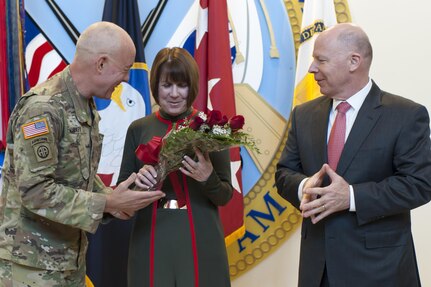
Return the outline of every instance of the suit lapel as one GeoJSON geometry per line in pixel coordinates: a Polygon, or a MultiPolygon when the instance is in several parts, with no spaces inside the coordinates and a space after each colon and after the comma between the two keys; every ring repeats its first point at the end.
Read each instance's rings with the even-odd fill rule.
{"type": "Polygon", "coordinates": [[[320,167],[327,162],[327,135],[329,116],[330,111],[332,104],[332,99],[322,96],[322,100],[317,106],[314,113],[312,113],[313,119],[312,117],[313,128],[312,141],[314,144],[316,151],[316,161],[320,167]]]}
{"type": "Polygon", "coordinates": [[[381,115],[383,110],[378,108],[381,106],[381,92],[377,85],[374,82],[371,90],[367,96],[359,111],[353,126],[350,132],[346,142],[338,164],[337,171],[338,175],[343,175],[363,143],[377,122],[381,115]]]}

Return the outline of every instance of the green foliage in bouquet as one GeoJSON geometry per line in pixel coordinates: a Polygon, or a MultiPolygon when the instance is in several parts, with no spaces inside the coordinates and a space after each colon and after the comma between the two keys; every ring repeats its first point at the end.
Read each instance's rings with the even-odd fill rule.
{"type": "MultiPolygon", "coordinates": [[[[174,126],[172,130],[162,139],[154,137],[152,141],[158,144],[152,144],[154,148],[149,152],[153,154],[158,153],[158,163],[156,167],[158,171],[160,180],[163,180],[170,172],[174,171],[183,166],[182,162],[185,155],[193,158],[195,154],[194,148],[197,148],[204,153],[225,150],[233,147],[244,146],[256,151],[260,153],[252,137],[241,130],[244,124],[244,117],[238,114],[230,119],[222,115],[220,111],[214,110],[207,114],[200,112],[192,119],[178,126],[174,126]]],[[[148,147],[150,147],[152,143],[148,143],[145,147],[148,153],[148,147]]]]}

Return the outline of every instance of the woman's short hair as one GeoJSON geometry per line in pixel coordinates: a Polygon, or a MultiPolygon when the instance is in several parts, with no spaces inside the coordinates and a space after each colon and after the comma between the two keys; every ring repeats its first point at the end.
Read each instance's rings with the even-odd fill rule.
{"type": "Polygon", "coordinates": [[[186,49],[176,47],[171,48],[164,48],[158,52],[152,65],[150,76],[150,88],[153,96],[157,104],[159,104],[158,92],[159,90],[159,84],[160,80],[165,80],[174,83],[185,83],[189,88],[189,94],[187,100],[187,106],[189,107],[192,105],[198,94],[199,84],[199,72],[197,64],[193,58],[186,49]]]}

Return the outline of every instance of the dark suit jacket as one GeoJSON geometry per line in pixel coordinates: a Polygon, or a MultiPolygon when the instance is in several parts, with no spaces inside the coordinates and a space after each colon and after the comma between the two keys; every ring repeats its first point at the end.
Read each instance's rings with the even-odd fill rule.
{"type": "MultiPolygon", "coordinates": [[[[420,286],[414,247],[411,232],[410,210],[426,203],[431,199],[431,164],[429,118],[427,110],[422,106],[409,100],[382,91],[374,83],[358,114],[347,140],[336,171],[341,176],[354,188],[356,212],[343,211],[335,213],[315,225],[308,219],[303,220],[301,234],[301,245],[299,279],[299,286],[311,287],[319,285],[326,264],[327,272],[331,287],[346,286],[351,287],[420,286]]],[[[332,100],[324,96],[299,106],[292,111],[289,133],[285,148],[277,167],[276,182],[279,194],[299,209],[298,188],[301,181],[317,172],[327,160],[327,127],[332,100]]],[[[323,185],[329,185],[327,178],[323,185]]]]}

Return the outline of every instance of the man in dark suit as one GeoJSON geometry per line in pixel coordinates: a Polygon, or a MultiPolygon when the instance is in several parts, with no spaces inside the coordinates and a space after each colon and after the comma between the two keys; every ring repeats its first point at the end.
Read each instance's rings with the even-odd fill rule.
{"type": "Polygon", "coordinates": [[[368,77],[372,59],[372,48],[366,33],[360,28],[351,24],[338,24],[320,34],[316,40],[313,53],[313,61],[309,69],[319,85],[323,96],[296,107],[291,113],[291,124],[285,148],[278,164],[275,176],[279,194],[302,212],[304,218],[302,224],[299,275],[299,286],[366,287],[396,286],[405,287],[420,286],[419,278],[411,229],[410,210],[427,203],[431,198],[431,163],[429,117],[426,108],[407,99],[383,91],[368,77]],[[341,129],[342,144],[338,143],[338,155],[334,158],[332,133],[336,134],[341,129]],[[346,111],[340,112],[341,104],[348,106],[346,111]],[[338,121],[338,114],[343,117],[345,121],[338,121]]]}

